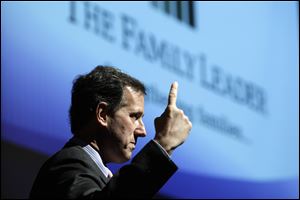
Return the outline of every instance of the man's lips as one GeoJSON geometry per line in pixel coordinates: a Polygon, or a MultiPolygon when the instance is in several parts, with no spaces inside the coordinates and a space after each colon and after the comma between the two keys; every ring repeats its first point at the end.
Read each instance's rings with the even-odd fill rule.
{"type": "Polygon", "coordinates": [[[130,142],[131,145],[132,143],[132,150],[134,150],[136,145],[136,142],[130,142]]]}

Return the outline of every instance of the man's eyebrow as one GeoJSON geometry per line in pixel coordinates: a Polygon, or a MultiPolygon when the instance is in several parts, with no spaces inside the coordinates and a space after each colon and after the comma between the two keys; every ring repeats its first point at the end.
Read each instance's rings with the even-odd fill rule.
{"type": "Polygon", "coordinates": [[[123,99],[122,99],[120,103],[119,104],[119,108],[128,106],[129,105],[127,101],[123,99]]]}
{"type": "Polygon", "coordinates": [[[144,113],[141,111],[133,111],[132,113],[138,114],[142,115],[144,113]]]}

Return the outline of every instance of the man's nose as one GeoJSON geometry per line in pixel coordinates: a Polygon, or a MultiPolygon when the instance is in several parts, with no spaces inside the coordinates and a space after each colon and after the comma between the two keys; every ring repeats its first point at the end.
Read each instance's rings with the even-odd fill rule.
{"type": "Polygon", "coordinates": [[[145,137],[146,135],[146,130],[143,122],[141,118],[139,121],[139,123],[136,129],[135,130],[135,135],[139,137],[145,137]]]}

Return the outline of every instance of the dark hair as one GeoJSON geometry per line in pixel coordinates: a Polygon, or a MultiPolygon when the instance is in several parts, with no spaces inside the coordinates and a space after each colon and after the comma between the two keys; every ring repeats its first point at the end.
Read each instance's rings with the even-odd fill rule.
{"type": "Polygon", "coordinates": [[[81,129],[90,121],[93,116],[96,116],[96,109],[100,101],[108,103],[108,113],[114,113],[117,109],[121,102],[123,94],[123,90],[125,86],[129,86],[136,91],[142,92],[146,96],[146,90],[144,85],[138,80],[122,72],[117,68],[112,67],[108,66],[98,66],[89,73],[85,75],[79,75],[73,82],[71,105],[70,108],[69,113],[71,129],[72,133],[74,134],[81,129]]]}

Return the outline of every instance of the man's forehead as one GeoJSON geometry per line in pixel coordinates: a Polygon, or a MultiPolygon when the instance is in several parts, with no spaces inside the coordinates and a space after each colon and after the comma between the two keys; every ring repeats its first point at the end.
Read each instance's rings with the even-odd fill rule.
{"type": "Polygon", "coordinates": [[[125,86],[123,90],[123,94],[121,104],[122,107],[127,106],[144,106],[144,94],[140,91],[138,91],[133,88],[129,86],[125,86]]]}

